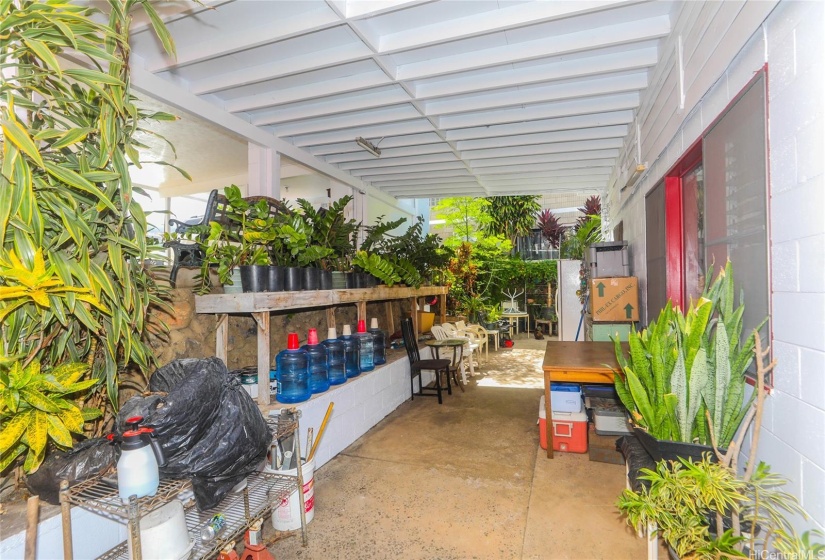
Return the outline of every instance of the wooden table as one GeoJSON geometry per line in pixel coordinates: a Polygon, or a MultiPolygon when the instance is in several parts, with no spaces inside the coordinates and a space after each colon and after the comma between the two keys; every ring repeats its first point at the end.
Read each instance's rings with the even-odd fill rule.
{"type": "MultiPolygon", "coordinates": [[[[547,458],[553,458],[553,440],[551,400],[550,390],[551,382],[592,383],[614,384],[614,371],[618,371],[619,367],[615,354],[615,347],[613,342],[568,342],[548,341],[543,365],[547,427],[546,432],[547,458]]],[[[626,343],[621,346],[626,347],[626,343]]]]}

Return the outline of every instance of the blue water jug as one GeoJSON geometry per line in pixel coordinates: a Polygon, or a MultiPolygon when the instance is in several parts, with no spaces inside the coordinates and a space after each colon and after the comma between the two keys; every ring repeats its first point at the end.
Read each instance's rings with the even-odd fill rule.
{"type": "Polygon", "coordinates": [[[373,336],[367,332],[365,319],[358,320],[358,332],[354,335],[358,342],[359,346],[359,353],[360,357],[359,368],[361,372],[367,372],[374,369],[374,347],[373,336]]]}
{"type": "Polygon", "coordinates": [[[337,385],[345,383],[347,379],[345,362],[346,364],[345,346],[344,342],[338,339],[335,327],[328,328],[328,339],[322,342],[327,351],[329,384],[333,385],[337,385]]]}
{"type": "Polygon", "coordinates": [[[345,369],[347,378],[352,378],[360,375],[360,365],[359,347],[358,342],[352,334],[350,325],[343,325],[343,335],[339,339],[343,342],[345,350],[345,369]]]}
{"type": "Polygon", "coordinates": [[[312,392],[310,388],[309,373],[309,360],[307,352],[300,348],[297,333],[289,333],[287,349],[280,352],[276,358],[277,385],[276,400],[282,403],[295,403],[308,400],[311,396],[312,392]]]}
{"type": "Polygon", "coordinates": [[[371,326],[368,331],[373,337],[373,347],[374,365],[386,364],[386,335],[378,326],[378,322],[377,318],[371,318],[371,326]]]}
{"type": "Polygon", "coordinates": [[[328,374],[327,353],[326,347],[319,343],[317,333],[317,329],[311,328],[308,332],[308,343],[302,347],[307,351],[309,359],[309,377],[310,389],[313,394],[322,393],[329,389],[330,383],[328,374]]]}

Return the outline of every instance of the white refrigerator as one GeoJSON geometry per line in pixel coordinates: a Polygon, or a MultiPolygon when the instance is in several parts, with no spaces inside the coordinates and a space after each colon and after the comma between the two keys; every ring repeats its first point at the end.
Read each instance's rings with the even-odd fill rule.
{"type": "Polygon", "coordinates": [[[556,297],[555,302],[558,319],[558,332],[560,341],[584,341],[584,327],[583,322],[577,337],[580,321],[583,321],[582,311],[583,307],[577,292],[581,287],[580,270],[582,262],[578,260],[560,259],[557,268],[558,273],[556,297]]]}

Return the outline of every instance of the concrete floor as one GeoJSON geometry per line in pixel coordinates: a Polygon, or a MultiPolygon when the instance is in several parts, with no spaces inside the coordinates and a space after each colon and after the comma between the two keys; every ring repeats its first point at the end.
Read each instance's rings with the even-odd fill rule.
{"type": "Polygon", "coordinates": [[[589,461],[587,455],[558,453],[549,461],[538,445],[537,413],[542,387],[541,366],[546,342],[519,337],[514,348],[491,353],[463,393],[457,390],[439,406],[435,398],[419,398],[406,402],[315,474],[315,518],[309,526],[309,546],[302,549],[299,535],[279,539],[269,549],[278,560],[291,558],[316,559],[630,559],[646,557],[645,542],[633,535],[613,505],[624,486],[624,466],[589,461]]]}

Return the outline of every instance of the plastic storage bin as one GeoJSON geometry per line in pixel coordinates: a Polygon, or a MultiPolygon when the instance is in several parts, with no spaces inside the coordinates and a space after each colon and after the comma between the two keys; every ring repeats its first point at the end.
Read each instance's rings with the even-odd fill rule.
{"type": "MultiPolygon", "coordinates": [[[[586,453],[588,449],[588,442],[587,437],[588,425],[586,413],[582,412],[553,412],[552,416],[553,442],[554,451],[578,453],[586,453]]],[[[539,431],[541,448],[546,450],[546,434],[547,426],[545,400],[543,395],[540,400],[539,419],[539,431]]]]}
{"type": "Polygon", "coordinates": [[[566,383],[551,383],[551,404],[552,412],[566,412],[577,413],[582,411],[582,393],[580,384],[566,383]]]}

